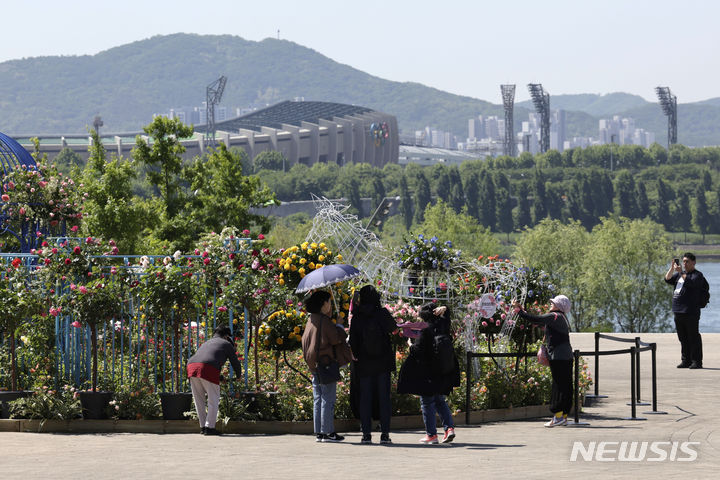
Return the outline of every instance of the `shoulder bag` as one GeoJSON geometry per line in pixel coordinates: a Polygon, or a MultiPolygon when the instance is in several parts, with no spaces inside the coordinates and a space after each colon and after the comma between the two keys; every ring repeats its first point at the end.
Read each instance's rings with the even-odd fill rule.
{"type": "MultiPolygon", "coordinates": [[[[333,383],[338,381],[341,379],[339,362],[328,355],[320,356],[319,351],[322,338],[322,325],[325,319],[321,319],[318,331],[318,338],[316,344],[317,365],[315,374],[319,383],[323,385],[333,383]]],[[[333,354],[335,354],[335,346],[333,346],[333,354]]]]}

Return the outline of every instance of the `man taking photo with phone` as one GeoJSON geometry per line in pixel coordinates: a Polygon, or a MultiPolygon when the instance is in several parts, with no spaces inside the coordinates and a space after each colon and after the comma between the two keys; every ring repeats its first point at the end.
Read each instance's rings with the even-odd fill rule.
{"type": "Polygon", "coordinates": [[[707,305],[709,298],[709,285],[703,274],[695,269],[696,259],[695,255],[688,252],[683,255],[682,262],[677,258],[673,260],[669,269],[664,278],[667,283],[674,286],[672,301],[672,308],[677,333],[681,346],[681,362],[676,368],[703,369],[702,356],[702,341],[699,329],[700,309],[707,305]]]}

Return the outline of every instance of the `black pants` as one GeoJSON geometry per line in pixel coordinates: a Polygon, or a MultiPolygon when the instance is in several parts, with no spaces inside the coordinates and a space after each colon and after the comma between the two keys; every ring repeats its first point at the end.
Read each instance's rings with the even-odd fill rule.
{"type": "Polygon", "coordinates": [[[703,358],[702,347],[702,340],[699,331],[699,324],[700,314],[675,313],[674,317],[677,335],[681,345],[681,358],[683,363],[688,364],[695,361],[698,365],[702,365],[703,358]]]}
{"type": "Polygon", "coordinates": [[[550,409],[552,413],[562,412],[569,415],[573,402],[573,359],[569,360],[550,360],[550,366],[552,377],[552,388],[550,409]]]}
{"type": "Polygon", "coordinates": [[[363,434],[372,434],[372,427],[373,405],[376,400],[378,402],[381,433],[389,433],[392,409],[391,404],[391,385],[390,372],[385,372],[380,374],[357,378],[359,389],[359,411],[361,422],[361,427],[363,434]]]}

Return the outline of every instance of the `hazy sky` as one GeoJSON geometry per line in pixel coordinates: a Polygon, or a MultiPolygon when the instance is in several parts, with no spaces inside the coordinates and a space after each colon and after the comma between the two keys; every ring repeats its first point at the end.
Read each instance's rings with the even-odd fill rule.
{"type": "Polygon", "coordinates": [[[388,80],[417,82],[450,92],[501,104],[500,83],[517,83],[516,101],[528,99],[526,83],[541,83],[550,94],[629,92],[655,102],[654,86],[669,86],[681,104],[720,96],[720,27],[720,2],[713,0],[542,0],[443,0],[359,0],[275,0],[145,1],[125,0],[120,2],[37,0],[29,2],[1,0],[3,20],[0,30],[0,61],[36,56],[90,54],[156,35],[181,32],[204,34],[233,34],[254,41],[278,36],[315,50],[339,62],[388,80]]]}

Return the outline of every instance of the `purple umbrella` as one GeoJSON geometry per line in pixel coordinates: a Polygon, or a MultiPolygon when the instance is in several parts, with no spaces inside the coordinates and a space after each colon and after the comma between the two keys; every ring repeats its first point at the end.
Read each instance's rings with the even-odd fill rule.
{"type": "Polygon", "coordinates": [[[297,293],[305,292],[324,287],[356,277],[362,274],[358,269],[351,265],[345,264],[331,264],[322,267],[311,272],[301,279],[296,290],[297,293]]]}

